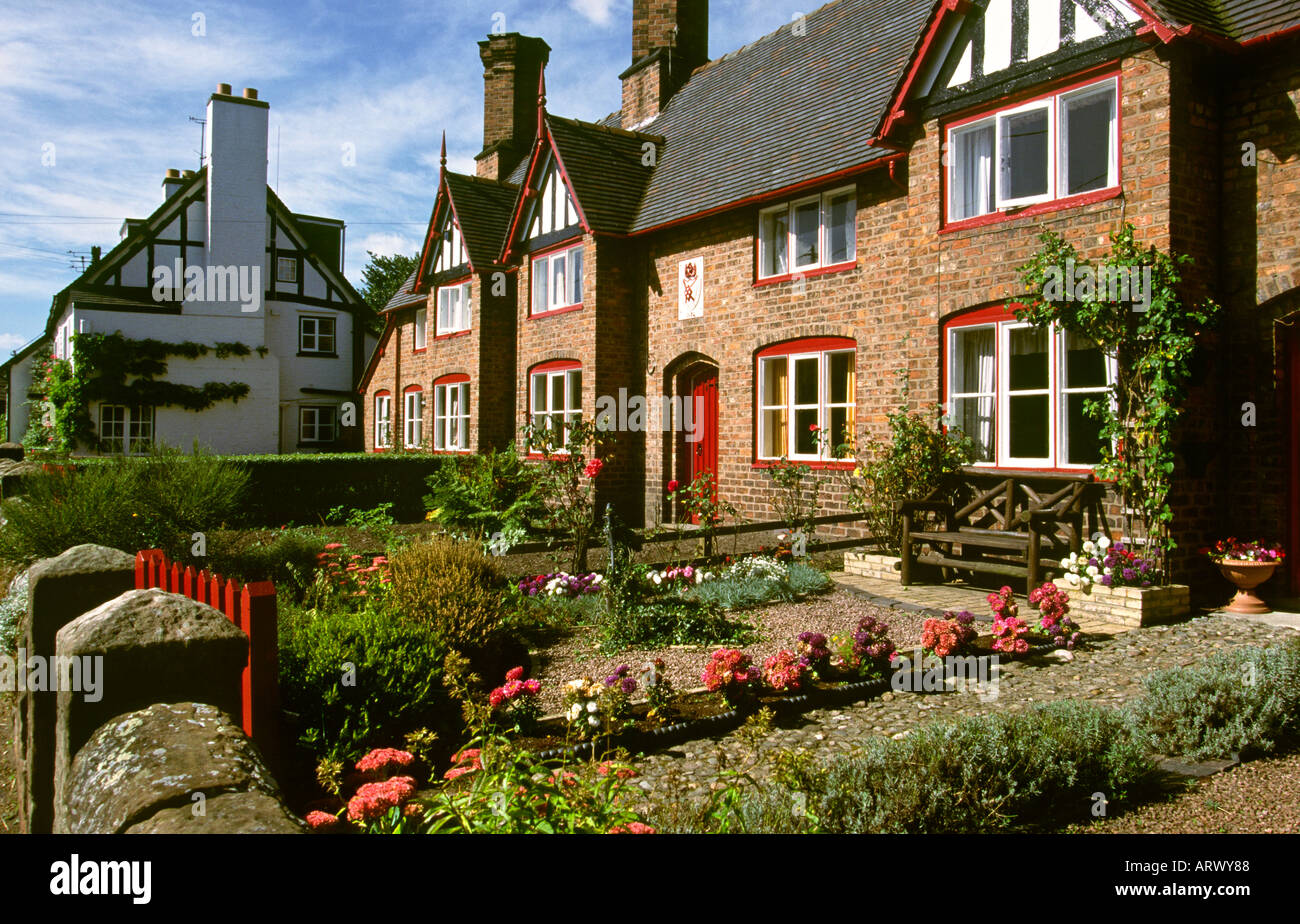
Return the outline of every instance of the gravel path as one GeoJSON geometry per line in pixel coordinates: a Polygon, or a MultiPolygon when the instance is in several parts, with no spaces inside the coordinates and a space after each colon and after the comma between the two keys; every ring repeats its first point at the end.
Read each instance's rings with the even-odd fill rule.
{"type": "MultiPolygon", "coordinates": [[[[760,640],[743,648],[757,664],[783,648],[794,650],[796,636],[806,631],[820,632],[828,636],[850,634],[864,615],[873,615],[890,625],[890,636],[897,646],[904,647],[918,644],[925,617],[917,614],[884,609],[853,593],[837,591],[798,602],[773,604],[737,616],[758,628],[760,640]]],[[[701,687],[700,675],[709,656],[718,646],[694,646],[660,650],[629,650],[610,656],[599,654],[596,629],[580,629],[562,642],[543,650],[535,675],[542,683],[542,705],[546,712],[560,712],[564,683],[587,676],[600,679],[612,674],[620,665],[629,665],[637,673],[658,655],[665,661],[669,678],[677,690],[684,691],[701,687]]]]}
{"type": "MultiPolygon", "coordinates": [[[[845,708],[814,710],[777,727],[762,743],[763,750],[807,748],[820,756],[847,752],[873,736],[897,737],[925,722],[993,712],[1019,711],[1034,704],[1062,699],[1086,700],[1115,706],[1141,695],[1141,678],[1158,669],[1195,664],[1216,650],[1241,646],[1279,644],[1298,635],[1295,630],[1211,615],[1175,625],[1137,629],[1112,637],[1096,636],[1067,663],[1041,659],[1003,665],[997,699],[985,701],[974,692],[924,693],[886,693],[876,699],[845,708]]],[[[716,781],[720,756],[728,767],[746,764],[751,753],[737,732],[722,737],[698,740],[638,760],[641,788],[648,792],[680,786],[696,791],[716,781]]],[[[755,769],[756,776],[768,772],[765,761],[755,769]]]]}
{"type": "Polygon", "coordinates": [[[1177,834],[1252,833],[1257,834],[1300,833],[1300,752],[1285,756],[1249,762],[1197,782],[1193,789],[1161,802],[1151,803],[1119,816],[1068,829],[1070,833],[1177,834]]]}

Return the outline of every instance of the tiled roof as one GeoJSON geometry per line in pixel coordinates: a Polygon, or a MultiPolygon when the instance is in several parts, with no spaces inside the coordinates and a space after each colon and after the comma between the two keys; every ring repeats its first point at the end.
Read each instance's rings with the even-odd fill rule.
{"type": "Polygon", "coordinates": [[[667,139],[633,228],[640,230],[867,163],[892,153],[867,142],[934,6],[933,0],[838,0],[810,13],[800,29],[791,24],[697,70],[655,121],[643,128],[667,139]]]}
{"type": "Polygon", "coordinates": [[[514,205],[519,191],[517,186],[492,180],[448,172],[445,176],[461,227],[471,262],[479,269],[496,263],[501,249],[501,242],[507,233],[514,205]]]}
{"type": "Polygon", "coordinates": [[[547,124],[581,210],[593,231],[624,233],[630,230],[653,170],[645,161],[647,143],[654,145],[657,151],[663,139],[647,134],[622,130],[548,115],[547,124]]]}
{"type": "Polygon", "coordinates": [[[1155,12],[1175,25],[1198,24],[1213,32],[1238,41],[1244,41],[1300,25],[1300,3],[1295,0],[1150,0],[1150,5],[1155,12]]]}
{"type": "Polygon", "coordinates": [[[406,280],[396,291],[381,311],[381,313],[395,310],[399,308],[423,302],[425,297],[414,293],[417,272],[418,270],[413,270],[406,280]]]}

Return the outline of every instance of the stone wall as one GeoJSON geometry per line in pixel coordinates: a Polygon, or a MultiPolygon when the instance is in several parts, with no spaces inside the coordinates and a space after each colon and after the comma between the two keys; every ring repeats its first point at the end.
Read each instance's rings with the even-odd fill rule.
{"type": "Polygon", "coordinates": [[[28,609],[20,629],[20,655],[29,666],[28,679],[42,665],[44,681],[28,680],[18,697],[14,742],[20,820],[27,833],[121,833],[125,832],[292,833],[303,829],[284,803],[262,756],[231,716],[240,715],[240,678],[248,656],[248,637],[215,608],[158,589],[134,590],[134,558],[116,550],[86,544],[31,568],[28,609]]]}

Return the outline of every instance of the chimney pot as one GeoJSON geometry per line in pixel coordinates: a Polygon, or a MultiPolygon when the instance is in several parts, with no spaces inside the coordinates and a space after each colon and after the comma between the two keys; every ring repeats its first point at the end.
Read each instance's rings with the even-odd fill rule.
{"type": "Polygon", "coordinates": [[[181,175],[179,169],[173,168],[166,169],[165,177],[170,179],[173,178],[179,178],[181,175]]]}
{"type": "Polygon", "coordinates": [[[256,100],[258,99],[258,90],[250,87],[243,90],[243,96],[245,99],[256,100]]]}
{"type": "Polygon", "coordinates": [[[195,171],[191,170],[183,170],[181,173],[181,177],[184,179],[192,179],[195,175],[195,171]]]}
{"type": "Polygon", "coordinates": [[[232,90],[230,83],[219,83],[217,86],[217,94],[231,96],[232,90]]]}

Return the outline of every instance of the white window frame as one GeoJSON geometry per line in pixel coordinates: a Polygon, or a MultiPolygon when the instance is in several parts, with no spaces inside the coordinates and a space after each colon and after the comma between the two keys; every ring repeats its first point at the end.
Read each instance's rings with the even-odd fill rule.
{"type": "Polygon", "coordinates": [[[403,444],[406,449],[421,449],[423,442],[423,423],[424,393],[422,389],[414,389],[403,392],[403,411],[404,439],[403,444]]]}
{"type": "Polygon", "coordinates": [[[998,112],[996,116],[995,145],[995,169],[997,180],[995,195],[995,205],[1000,210],[1016,208],[1053,200],[1056,188],[1055,181],[1056,124],[1054,99],[1050,97],[998,112]],[[1044,193],[1012,198],[1003,195],[1008,185],[1006,179],[1012,168],[1009,159],[1006,126],[1012,118],[1040,110],[1046,115],[1047,131],[1044,172],[1046,187],[1044,193]]]}
{"type": "Polygon", "coordinates": [[[1019,105],[989,113],[979,119],[948,127],[945,133],[948,161],[946,171],[947,201],[946,216],[949,224],[1044,202],[1063,200],[1115,188],[1119,185],[1119,112],[1120,104],[1118,80],[1112,76],[1081,87],[1072,88],[1019,105]],[[1066,114],[1068,105],[1091,96],[1109,94],[1111,101],[1111,116],[1108,141],[1109,160],[1106,184],[1093,189],[1071,194],[1068,190],[1068,121],[1066,114]],[[1007,119],[1037,109],[1044,109],[1047,113],[1048,139],[1047,193],[1010,199],[1002,194],[1006,188],[1004,156],[1005,139],[1003,127],[1007,119]],[[960,187],[959,135],[992,125],[994,137],[994,152],[989,181],[993,194],[993,209],[969,215],[956,216],[957,192],[960,187]]]}
{"type": "Polygon", "coordinates": [[[375,396],[374,419],[375,423],[374,438],[374,445],[376,449],[385,449],[392,448],[392,409],[393,403],[391,394],[384,394],[375,396]]]}
{"type": "Polygon", "coordinates": [[[530,419],[536,429],[551,426],[555,418],[563,417],[563,424],[558,452],[566,453],[570,426],[582,419],[582,367],[569,367],[532,373],[529,380],[530,419]],[[557,379],[563,381],[564,399],[563,407],[552,406],[555,395],[554,383],[557,379]],[[537,399],[538,395],[537,384],[540,379],[545,381],[544,397],[547,405],[539,409],[537,399]]]}
{"type": "Polygon", "coordinates": [[[585,262],[584,245],[580,243],[532,259],[530,282],[531,315],[538,315],[582,305],[584,298],[582,272],[585,262]],[[564,264],[564,293],[556,293],[554,264],[562,260],[564,264]],[[539,307],[539,278],[544,279],[546,306],[539,307]],[[578,272],[574,273],[575,253],[578,272]]]}
{"type": "Polygon", "coordinates": [[[990,399],[992,408],[992,420],[993,434],[989,449],[994,459],[984,461],[977,461],[973,464],[994,466],[998,462],[1000,433],[998,400],[1000,392],[998,385],[1000,378],[998,359],[1000,353],[999,324],[995,322],[952,326],[947,330],[947,377],[948,395],[945,407],[950,419],[955,420],[957,399],[990,399]],[[992,391],[980,391],[958,392],[953,390],[953,382],[957,380],[956,369],[960,357],[957,347],[957,334],[989,329],[993,334],[994,356],[994,378],[992,391]]]}
{"type": "Polygon", "coordinates": [[[414,317],[413,346],[413,350],[423,350],[427,348],[427,316],[428,312],[427,307],[416,309],[414,317]]]}
{"type": "Polygon", "coordinates": [[[759,461],[777,461],[782,457],[765,455],[761,451],[767,444],[765,411],[785,410],[787,436],[784,456],[791,461],[837,462],[853,461],[850,456],[838,457],[833,455],[835,447],[826,445],[819,440],[817,454],[796,453],[798,430],[798,411],[816,408],[819,432],[826,432],[830,422],[830,410],[835,407],[853,408],[856,412],[856,388],[850,390],[848,403],[832,404],[830,400],[830,356],[838,354],[851,354],[854,358],[853,372],[855,387],[857,373],[856,348],[842,348],[822,351],[783,353],[760,357],[758,367],[757,395],[758,417],[758,441],[755,456],[759,461]],[[795,369],[798,361],[812,358],[818,361],[818,400],[816,405],[795,403],[795,369]],[[768,405],[763,403],[763,385],[768,365],[774,362],[787,362],[785,400],[783,404],[768,405]]]}
{"type": "Polygon", "coordinates": [[[434,450],[447,452],[468,451],[470,447],[470,382],[457,382],[434,386],[434,450]],[[448,412],[453,395],[456,402],[456,411],[454,415],[448,412]],[[456,424],[455,428],[457,439],[452,440],[453,420],[456,424]]]}
{"type": "Polygon", "coordinates": [[[466,331],[471,328],[471,282],[467,282],[456,285],[440,287],[437,292],[437,305],[436,332],[439,336],[451,333],[466,331]]]}
{"type": "Polygon", "coordinates": [[[1110,79],[1060,94],[1057,98],[1057,124],[1059,128],[1059,149],[1056,156],[1058,189],[1063,196],[1084,195],[1113,187],[1118,185],[1118,109],[1119,103],[1117,78],[1110,79]],[[1111,101],[1111,118],[1109,123],[1107,181],[1096,189],[1070,194],[1068,184],[1069,121],[1066,115],[1068,105],[1093,97],[1109,94],[1111,101]]]}
{"type": "Polygon", "coordinates": [[[276,281],[279,283],[287,283],[296,285],[298,282],[298,261],[296,257],[290,256],[277,256],[276,269],[276,281]],[[286,267],[288,271],[286,274],[286,267]]]}
{"type": "Polygon", "coordinates": [[[1105,356],[1107,385],[1070,388],[1064,386],[1067,338],[1064,330],[1055,325],[1048,329],[1048,388],[1018,391],[1017,395],[1046,394],[1048,398],[1049,456],[1041,458],[1011,456],[1009,418],[1011,393],[1009,389],[1010,367],[1010,339],[1012,331],[1029,327],[1026,323],[1013,320],[949,326],[947,330],[948,368],[945,410],[951,415],[955,412],[955,398],[987,397],[987,393],[956,393],[952,391],[953,371],[957,362],[956,337],[957,332],[995,327],[996,370],[994,416],[993,460],[973,463],[978,466],[999,469],[1011,469],[1093,471],[1097,464],[1071,463],[1068,459],[1068,415],[1067,396],[1073,394],[1109,395],[1117,376],[1117,359],[1112,353],[1105,356]]]}
{"type": "Polygon", "coordinates": [[[315,315],[299,315],[299,352],[334,356],[337,352],[337,318],[315,315]],[[321,342],[327,338],[330,344],[330,349],[322,349],[321,342]],[[311,346],[307,346],[310,339],[311,346]],[[308,326],[312,327],[309,333],[308,326]],[[323,328],[328,327],[328,332],[323,328]]]}
{"type": "Polygon", "coordinates": [[[338,441],[338,407],[325,405],[314,405],[299,407],[299,444],[328,444],[338,441]],[[310,429],[314,435],[309,437],[307,434],[310,429]],[[327,437],[322,437],[322,431],[328,433],[327,437]]]}
{"type": "Polygon", "coordinates": [[[852,266],[857,261],[857,186],[846,186],[794,200],[773,207],[762,209],[759,214],[757,239],[758,243],[758,278],[762,280],[802,274],[821,269],[852,266]],[[817,245],[817,259],[810,263],[796,266],[797,240],[796,217],[799,207],[816,202],[819,207],[817,245]],[[850,198],[848,247],[851,257],[842,261],[828,262],[831,237],[831,211],[833,201],[845,196],[850,198]],[[786,218],[786,242],[785,247],[786,267],[783,272],[769,272],[767,268],[775,244],[766,229],[768,217],[783,213],[786,218]]]}
{"type": "Polygon", "coordinates": [[[111,448],[107,451],[113,454],[135,455],[148,452],[154,444],[156,419],[156,408],[148,405],[135,405],[129,406],[108,404],[100,404],[98,435],[101,442],[115,444],[117,448],[111,448]],[[121,420],[113,422],[114,430],[120,428],[120,435],[105,436],[105,414],[107,410],[122,411],[121,420]]]}

